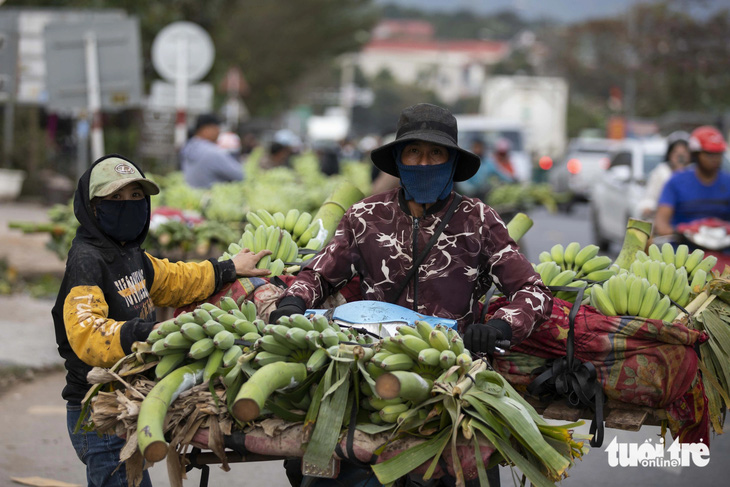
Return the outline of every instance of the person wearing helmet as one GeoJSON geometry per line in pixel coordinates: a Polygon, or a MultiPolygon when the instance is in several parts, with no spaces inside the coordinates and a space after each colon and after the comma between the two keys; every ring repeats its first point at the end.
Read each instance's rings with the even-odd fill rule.
{"type": "Polygon", "coordinates": [[[691,152],[693,165],[674,174],[665,185],[660,197],[654,223],[654,227],[656,235],[670,235],[675,233],[676,224],[685,223],[704,218],[713,217],[730,222],[730,174],[720,170],[726,148],[726,142],[720,131],[711,126],[701,126],[693,131],[689,140],[689,148],[691,152]]]}
{"type": "Polygon", "coordinates": [[[677,131],[667,136],[667,140],[668,146],[664,160],[665,162],[660,163],[650,172],[648,177],[644,195],[637,206],[643,218],[648,219],[654,216],[662,189],[673,173],[686,168],[691,159],[688,142],[690,134],[683,131],[677,131]]]}
{"type": "Polygon", "coordinates": [[[219,118],[214,114],[202,114],[196,120],[193,137],[190,138],[180,152],[181,162],[181,167],[186,183],[192,187],[201,188],[208,188],[215,183],[243,180],[244,176],[241,162],[226,150],[218,145],[218,138],[221,132],[219,118]]]}
{"type": "MultiPolygon", "coordinates": [[[[270,316],[272,324],[279,318],[321,306],[326,298],[336,293],[350,281],[359,278],[362,299],[391,302],[426,315],[432,315],[456,320],[468,349],[476,353],[494,353],[496,340],[506,340],[514,344],[520,343],[540,324],[548,318],[552,309],[552,296],[508,233],[505,224],[494,210],[478,199],[462,196],[453,190],[454,183],[470,179],[480,167],[480,157],[458,146],[456,119],[447,109],[424,103],[405,108],[398,121],[396,139],[372,151],[370,160],[383,172],[398,178],[400,187],[366,198],[355,204],[345,213],[329,245],[312,259],[289,287],[270,316]],[[479,300],[494,283],[512,301],[488,318],[483,314],[479,300]]],[[[499,485],[498,473],[490,470],[490,485],[499,485]]],[[[366,485],[354,482],[340,482],[341,485],[366,485]]],[[[297,465],[287,473],[296,474],[297,465]]]]}

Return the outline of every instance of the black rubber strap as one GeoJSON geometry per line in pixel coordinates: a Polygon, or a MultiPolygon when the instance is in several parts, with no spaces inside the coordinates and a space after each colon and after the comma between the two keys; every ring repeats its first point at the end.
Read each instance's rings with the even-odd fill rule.
{"type": "Polygon", "coordinates": [[[391,297],[389,301],[391,303],[396,303],[409,283],[416,273],[421,264],[425,259],[433,246],[436,242],[448,223],[462,199],[461,195],[455,192],[454,198],[439,225],[421,253],[415,261],[397,290],[391,297]]]}

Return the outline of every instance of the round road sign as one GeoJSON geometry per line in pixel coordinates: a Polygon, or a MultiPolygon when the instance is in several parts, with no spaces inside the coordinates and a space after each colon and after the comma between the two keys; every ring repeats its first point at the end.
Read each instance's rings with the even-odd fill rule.
{"type": "Polygon", "coordinates": [[[170,82],[175,82],[180,75],[189,82],[196,82],[203,78],[209,71],[212,66],[214,58],[214,45],[208,33],[196,23],[181,21],[170,24],[161,30],[154,40],[152,46],[151,54],[153,65],[160,76],[170,82]],[[181,54],[187,62],[182,62],[184,71],[180,74],[178,64],[181,54]]]}

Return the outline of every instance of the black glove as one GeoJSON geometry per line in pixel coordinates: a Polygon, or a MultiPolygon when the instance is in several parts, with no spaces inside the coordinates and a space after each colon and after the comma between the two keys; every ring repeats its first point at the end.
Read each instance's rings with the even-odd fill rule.
{"type": "Polygon", "coordinates": [[[490,355],[494,353],[497,340],[503,340],[510,341],[512,337],[512,333],[511,326],[506,321],[499,319],[491,319],[483,324],[476,323],[468,326],[464,336],[464,342],[465,348],[472,352],[478,352],[490,355]]]}
{"type": "Polygon", "coordinates": [[[285,296],[279,303],[276,309],[270,313],[269,319],[269,323],[275,323],[283,316],[289,316],[295,314],[303,314],[306,310],[306,306],[304,301],[302,298],[295,296],[285,296]]]}

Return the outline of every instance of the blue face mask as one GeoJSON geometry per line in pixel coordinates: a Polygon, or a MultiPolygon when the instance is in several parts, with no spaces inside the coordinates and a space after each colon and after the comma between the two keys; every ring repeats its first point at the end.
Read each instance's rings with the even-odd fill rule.
{"type": "Polygon", "coordinates": [[[447,162],[437,165],[424,165],[410,166],[402,163],[401,156],[405,144],[401,144],[394,148],[395,158],[399,172],[402,186],[404,190],[406,200],[412,200],[420,204],[429,204],[448,197],[453,188],[453,180],[458,154],[457,150],[449,149],[449,158],[447,162]]]}
{"type": "Polygon", "coordinates": [[[119,242],[130,242],[136,239],[143,231],[148,221],[148,210],[146,198],[139,200],[126,200],[122,201],[108,200],[103,200],[99,201],[96,207],[97,219],[102,230],[110,237],[119,242]]]}

